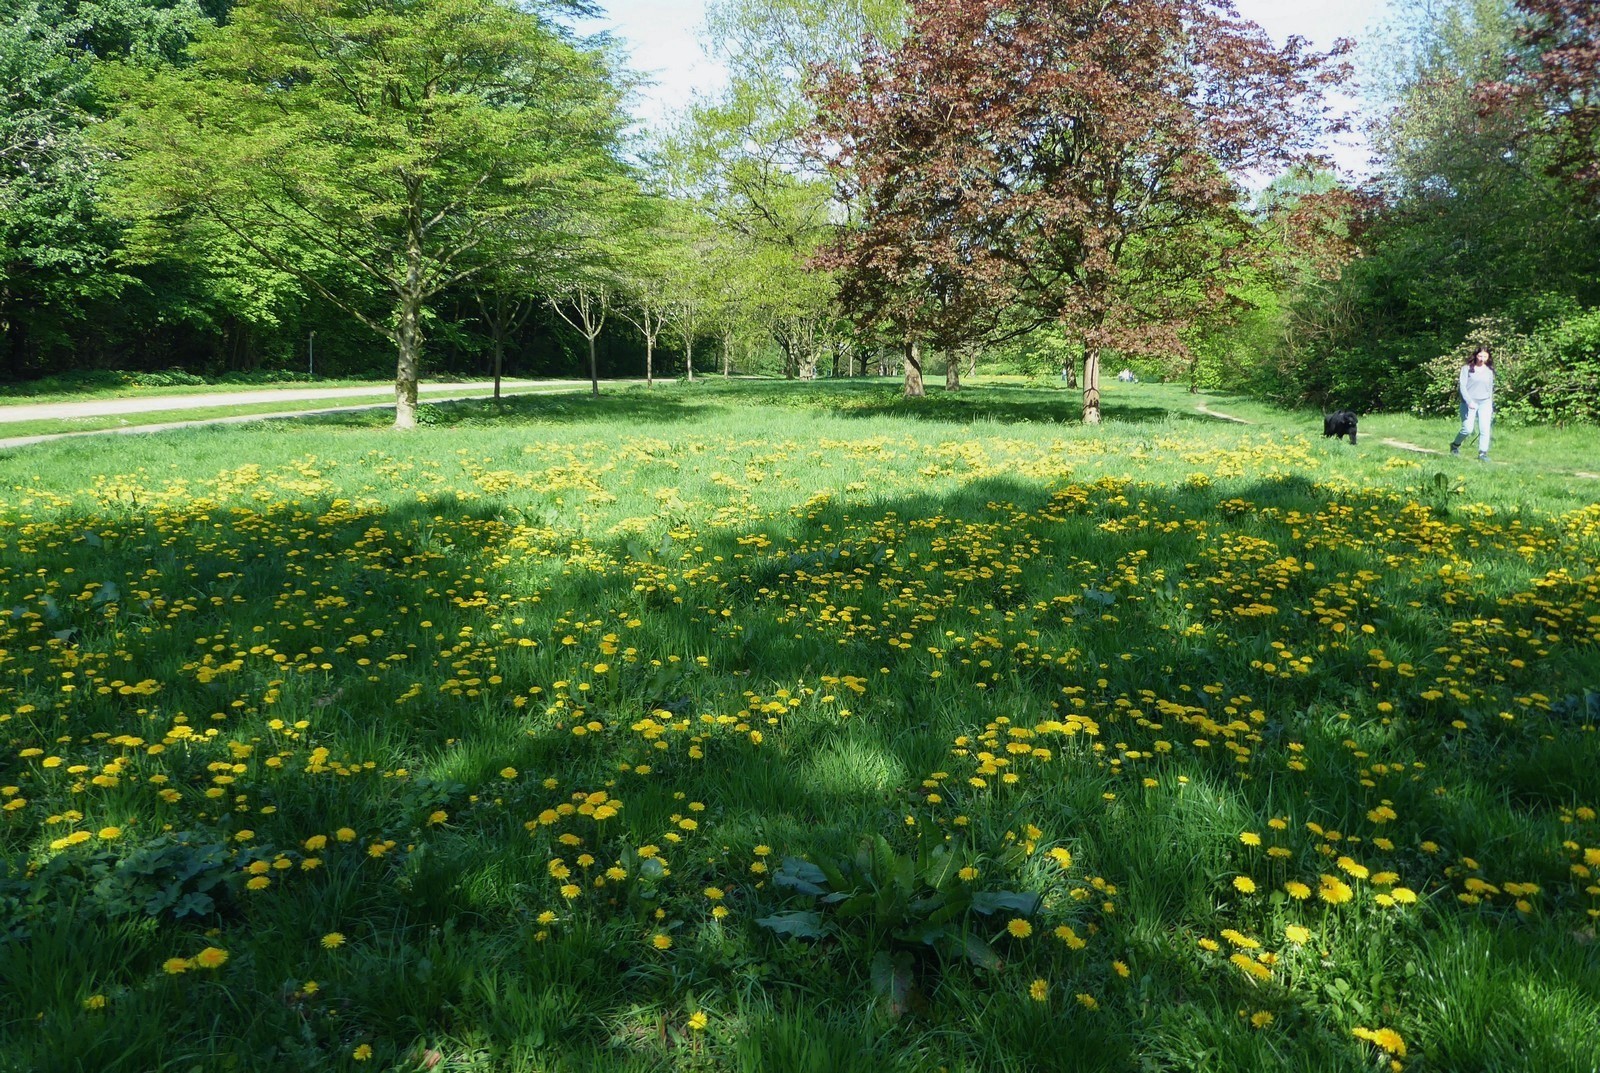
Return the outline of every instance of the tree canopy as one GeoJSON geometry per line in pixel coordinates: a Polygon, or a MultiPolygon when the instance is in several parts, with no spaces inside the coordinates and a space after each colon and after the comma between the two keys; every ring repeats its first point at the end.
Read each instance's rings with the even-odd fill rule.
{"type": "Polygon", "coordinates": [[[224,24],[199,36],[190,65],[128,72],[117,87],[126,103],[107,141],[122,153],[123,205],[148,226],[209,227],[231,234],[262,259],[293,273],[397,347],[397,426],[414,426],[426,303],[448,288],[507,262],[531,263],[542,247],[561,244],[573,217],[605,185],[627,181],[615,149],[620,130],[619,97],[603,55],[560,29],[543,11],[491,0],[245,0],[224,24]],[[388,299],[389,314],[380,316],[324,282],[316,267],[330,265],[357,275],[388,299]]]}
{"type": "Polygon", "coordinates": [[[835,166],[858,184],[865,215],[863,227],[842,235],[835,259],[877,280],[880,310],[910,309],[904,285],[933,299],[923,309],[959,307],[967,300],[981,306],[1002,300],[1007,287],[1061,322],[1086,348],[1085,420],[1098,421],[1098,355],[1105,350],[1182,353],[1185,320],[1224,301],[1227,275],[1251,249],[1249,224],[1242,215],[1242,176],[1304,163],[1327,126],[1318,90],[1344,77],[1335,55],[1309,52],[1298,38],[1280,49],[1227,3],[1204,0],[1138,0],[1112,5],[1095,0],[917,0],[904,44],[874,47],[858,72],[835,68],[827,80],[820,132],[835,166]]]}

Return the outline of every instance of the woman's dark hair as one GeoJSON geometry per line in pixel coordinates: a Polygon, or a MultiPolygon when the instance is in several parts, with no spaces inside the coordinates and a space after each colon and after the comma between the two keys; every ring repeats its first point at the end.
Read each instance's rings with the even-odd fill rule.
{"type": "Polygon", "coordinates": [[[1491,349],[1486,345],[1480,345],[1473,349],[1466,364],[1469,370],[1474,367],[1476,357],[1480,352],[1486,356],[1486,367],[1493,370],[1494,364],[1494,358],[1491,349]]]}

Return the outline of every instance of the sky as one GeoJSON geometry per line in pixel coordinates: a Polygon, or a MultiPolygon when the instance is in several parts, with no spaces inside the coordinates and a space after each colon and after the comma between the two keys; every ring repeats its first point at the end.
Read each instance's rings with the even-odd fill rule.
{"type": "MultiPolygon", "coordinates": [[[[597,29],[608,29],[624,44],[632,59],[632,68],[654,82],[641,91],[635,110],[643,126],[651,126],[686,105],[695,93],[715,93],[726,81],[726,73],[719,63],[707,58],[698,40],[706,6],[703,0],[601,0],[607,16],[592,25],[597,29]]],[[[1391,0],[1234,0],[1242,15],[1260,24],[1280,45],[1289,35],[1300,34],[1320,49],[1330,46],[1337,37],[1350,37],[1361,43],[1390,13],[1391,0]]],[[[1363,172],[1367,150],[1357,137],[1348,137],[1334,149],[1335,159],[1346,169],[1363,172]]],[[[1344,102],[1343,107],[1354,108],[1354,100],[1344,102]]]]}

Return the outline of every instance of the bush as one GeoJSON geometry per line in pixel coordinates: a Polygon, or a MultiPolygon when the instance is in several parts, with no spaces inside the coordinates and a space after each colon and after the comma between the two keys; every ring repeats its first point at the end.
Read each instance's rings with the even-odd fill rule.
{"type": "Polygon", "coordinates": [[[1455,409],[1458,401],[1458,374],[1467,356],[1480,346],[1488,346],[1494,355],[1496,378],[1496,408],[1499,415],[1515,420],[1557,424],[1600,423],[1600,309],[1579,310],[1537,326],[1529,335],[1518,331],[1505,318],[1491,317],[1476,318],[1460,350],[1435,357],[1427,364],[1428,392],[1412,409],[1417,414],[1442,414],[1455,409]]]}

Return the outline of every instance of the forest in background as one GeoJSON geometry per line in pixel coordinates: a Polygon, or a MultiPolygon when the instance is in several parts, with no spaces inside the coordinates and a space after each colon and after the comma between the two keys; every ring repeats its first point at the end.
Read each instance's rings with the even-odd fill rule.
{"type": "MultiPolygon", "coordinates": [[[[960,18],[987,11],[985,47],[1045,50],[1071,70],[1082,3],[1041,5],[1062,19],[1028,28],[1009,4],[918,0],[720,0],[711,7],[704,39],[736,74],[722,93],[688,103],[668,129],[639,131],[626,111],[632,76],[612,41],[579,30],[598,11],[582,2],[230,0],[0,0],[0,382],[117,370],[181,376],[374,373],[461,374],[677,376],[696,368],[801,377],[906,372],[926,354],[952,387],[966,371],[1080,374],[1091,352],[1152,377],[1234,389],[1285,402],[1436,413],[1452,406],[1453,371],[1467,345],[1496,347],[1508,413],[1556,422],[1600,420],[1600,175],[1595,164],[1600,95],[1600,14],[1582,0],[1455,0],[1406,3],[1360,64],[1376,167],[1359,185],[1295,150],[1293,131],[1268,131],[1235,154],[1197,139],[1178,174],[1206,179],[1204,213],[1174,201],[1168,217],[1133,221],[1133,231],[1154,236],[1093,291],[1095,252],[1078,219],[1067,259],[1037,236],[1059,234],[1060,215],[1030,230],[940,198],[940,175],[962,159],[873,152],[875,136],[924,122],[873,89],[913,81],[931,99],[1021,91],[951,69],[937,45],[960,18]],[[1275,150],[1277,177],[1256,187],[1239,170],[1258,148],[1275,150]]],[[[1298,107],[1315,107],[1349,56],[1263,51],[1298,107]]],[[[1132,0],[1109,8],[1199,42],[1217,3],[1132,0]]],[[[1041,130],[1075,94],[1108,117],[1126,79],[1011,103],[1041,130]]],[[[1030,146],[1031,204],[1072,177],[1030,146]]],[[[1135,171],[1156,172],[1108,123],[1096,135],[1135,171]]],[[[1165,172],[1146,191],[1184,186],[1165,172]]]]}

